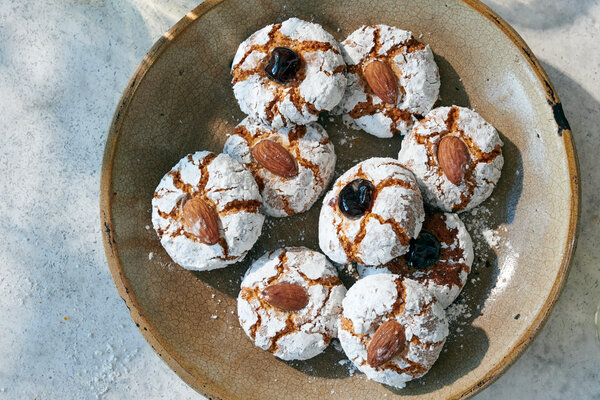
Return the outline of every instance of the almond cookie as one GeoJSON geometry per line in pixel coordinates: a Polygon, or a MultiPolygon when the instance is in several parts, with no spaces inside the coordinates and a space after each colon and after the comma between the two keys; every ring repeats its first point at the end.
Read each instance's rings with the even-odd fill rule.
{"type": "Polygon", "coordinates": [[[368,378],[398,388],[403,388],[406,382],[420,377],[427,373],[438,358],[449,332],[447,319],[443,308],[436,299],[424,286],[413,280],[390,274],[376,274],[357,281],[349,290],[343,302],[343,310],[338,327],[339,340],[345,353],[358,369],[366,374],[368,378]]]}
{"type": "Polygon", "coordinates": [[[478,113],[466,108],[454,106],[436,108],[414,127],[412,131],[403,141],[398,160],[414,172],[426,202],[444,211],[457,212],[469,210],[477,206],[490,196],[499,179],[504,161],[502,154],[502,142],[495,128],[484,120],[478,113]]]}
{"type": "Polygon", "coordinates": [[[258,184],[263,200],[263,211],[267,216],[282,217],[306,211],[311,207],[330,182],[334,172],[336,157],[333,146],[322,126],[316,123],[290,128],[274,128],[255,122],[246,117],[235,129],[234,134],[229,137],[224,146],[224,151],[249,169],[253,174],[258,184]]]}
{"type": "Polygon", "coordinates": [[[200,151],[182,158],[161,180],[155,192],[152,202],[152,223],[160,239],[162,245],[173,260],[186,269],[202,271],[220,268],[242,260],[261,234],[264,217],[260,211],[262,202],[258,187],[250,171],[226,154],[217,155],[206,151],[200,151]]]}
{"type": "Polygon", "coordinates": [[[319,221],[319,246],[329,258],[338,263],[356,262],[369,265],[378,265],[383,264],[408,251],[410,240],[418,235],[424,218],[422,198],[413,174],[396,160],[389,158],[371,158],[356,165],[341,176],[324,198],[319,221]]]}
{"type": "Polygon", "coordinates": [[[419,42],[414,38],[411,32],[385,25],[362,26],[352,33],[340,46],[344,59],[348,66],[346,91],[335,113],[344,113],[343,120],[349,126],[362,129],[375,136],[388,139],[397,133],[404,135],[409,133],[413,123],[430,111],[439,96],[440,81],[438,69],[433,53],[430,47],[419,42]]]}
{"type": "Polygon", "coordinates": [[[333,109],[339,102],[342,97],[346,83],[345,65],[336,40],[318,24],[292,18],[279,24],[269,25],[254,33],[240,45],[232,63],[233,86],[234,94],[243,112],[277,128],[296,124],[303,125],[317,120],[319,112],[333,109]]]}
{"type": "Polygon", "coordinates": [[[378,266],[357,265],[357,269],[360,277],[380,273],[391,273],[415,280],[426,286],[444,308],[448,307],[458,296],[465,284],[473,262],[474,257],[472,240],[463,223],[456,214],[427,210],[422,228],[417,239],[412,239],[409,251],[402,256],[398,257],[386,264],[378,266]]]}
{"type": "Polygon", "coordinates": [[[241,326],[258,347],[271,352],[279,358],[286,360],[305,360],[320,354],[337,334],[337,321],[341,312],[341,303],[347,291],[339,279],[336,270],[322,254],[302,247],[290,247],[267,253],[257,260],[247,272],[242,282],[238,302],[238,315],[241,326]]]}

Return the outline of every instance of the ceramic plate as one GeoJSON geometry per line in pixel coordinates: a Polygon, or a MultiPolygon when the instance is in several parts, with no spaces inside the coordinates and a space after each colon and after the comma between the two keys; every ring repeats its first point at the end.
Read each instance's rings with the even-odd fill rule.
{"type": "MultiPolygon", "coordinates": [[[[570,131],[551,83],[528,47],[508,25],[486,7],[471,0],[380,0],[311,1],[209,0],[190,12],[155,44],[133,75],[117,108],[106,145],[101,184],[101,212],[107,261],[119,292],[130,309],[133,320],[159,355],[193,388],[213,399],[300,399],[324,397],[335,399],[370,399],[400,395],[410,398],[461,398],[474,393],[491,382],[516,359],[540,329],[556,301],[567,273],[575,244],[579,202],[577,161],[570,131]],[[267,219],[263,235],[245,261],[229,268],[201,273],[186,271],[172,262],[161,246],[151,225],[151,198],[160,178],[184,155],[199,150],[221,151],[227,135],[243,117],[233,96],[229,68],[238,44],[257,29],[293,16],[320,23],[340,40],[363,24],[386,24],[408,29],[434,49],[441,76],[441,104],[473,107],[500,131],[504,144],[505,164],[498,187],[476,214],[463,215],[476,243],[476,258],[470,279],[452,312],[451,334],[437,363],[427,375],[400,391],[365,379],[361,373],[353,374],[343,354],[331,345],[324,354],[304,362],[284,362],[255,347],[239,326],[235,310],[240,281],[249,264],[265,252],[286,245],[302,245],[318,250],[315,228],[320,202],[305,214],[283,219],[267,219]]],[[[320,119],[332,138],[338,157],[336,174],[371,156],[397,156],[401,137],[385,140],[345,128],[338,119],[326,115],[320,119]]]]}

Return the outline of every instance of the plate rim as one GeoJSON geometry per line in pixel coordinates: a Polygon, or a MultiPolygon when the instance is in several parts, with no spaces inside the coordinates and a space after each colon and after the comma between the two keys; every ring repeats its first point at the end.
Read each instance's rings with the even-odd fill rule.
{"type": "MultiPolygon", "coordinates": [[[[103,243],[108,266],[119,295],[123,299],[132,319],[144,338],[163,361],[187,384],[202,395],[214,399],[223,399],[217,393],[221,392],[215,383],[201,381],[190,373],[168,352],[159,339],[154,336],[152,326],[143,314],[128,281],[123,272],[112,230],[112,215],[111,176],[123,120],[140,83],[150,68],[168,47],[171,41],[189,27],[192,23],[225,0],[206,0],[187,14],[157,40],[136,68],[121,96],[111,122],[106,141],[101,168],[100,191],[100,215],[103,243]]],[[[463,399],[471,396],[485,388],[501,376],[522,354],[545,324],[562,291],[572,263],[578,235],[581,209],[581,193],[579,163],[570,127],[564,115],[561,102],[548,76],[531,50],[518,33],[496,13],[478,0],[455,0],[461,2],[475,10],[494,23],[513,43],[526,58],[546,92],[547,101],[553,112],[558,133],[563,139],[566,155],[571,193],[568,235],[559,271],[551,289],[540,311],[527,329],[509,350],[501,362],[471,384],[452,394],[448,399],[463,399]]]]}

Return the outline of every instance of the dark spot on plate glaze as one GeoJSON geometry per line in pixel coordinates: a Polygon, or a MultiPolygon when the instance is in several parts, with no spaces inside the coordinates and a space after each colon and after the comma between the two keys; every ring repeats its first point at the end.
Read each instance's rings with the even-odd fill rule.
{"type": "Polygon", "coordinates": [[[570,126],[565,116],[563,108],[560,102],[556,103],[549,100],[547,102],[551,105],[553,112],[554,118],[558,126],[558,133],[561,137],[564,130],[570,130],[570,126]]]}

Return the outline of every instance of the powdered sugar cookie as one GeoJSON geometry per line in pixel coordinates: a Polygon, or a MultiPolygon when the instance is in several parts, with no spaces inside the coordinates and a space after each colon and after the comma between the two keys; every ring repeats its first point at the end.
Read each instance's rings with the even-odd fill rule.
{"type": "Polygon", "coordinates": [[[346,290],[339,279],[336,270],[322,254],[302,247],[291,247],[267,253],[254,263],[243,279],[238,300],[238,314],[241,326],[258,347],[271,352],[276,356],[285,360],[304,360],[315,356],[324,350],[332,338],[337,336],[337,324],[346,290]]]}
{"type": "Polygon", "coordinates": [[[274,128],[254,122],[250,118],[246,118],[235,129],[234,134],[229,137],[224,146],[224,152],[228,154],[251,170],[258,184],[263,200],[263,211],[269,216],[280,217],[303,212],[309,209],[321,194],[333,176],[336,158],[333,145],[330,141],[325,130],[318,123],[311,123],[305,126],[298,126],[291,128],[274,128]],[[282,172],[279,167],[283,158],[288,159],[282,172]],[[281,146],[277,149],[271,141],[281,146]],[[266,147],[265,141],[270,141],[266,147]]]}
{"type": "Polygon", "coordinates": [[[223,154],[216,155],[205,151],[200,151],[182,158],[161,180],[155,192],[152,202],[152,222],[163,246],[174,261],[186,269],[203,271],[223,267],[243,259],[260,235],[264,218],[260,210],[262,201],[257,185],[250,171],[227,155],[223,154]]]}
{"type": "Polygon", "coordinates": [[[318,24],[292,18],[279,24],[269,25],[256,32],[240,45],[234,58],[232,68],[234,94],[243,112],[277,128],[296,124],[303,125],[317,120],[318,114],[322,111],[330,110],[338,104],[342,96],[346,82],[344,62],[335,39],[318,24]]]}
{"type": "Polygon", "coordinates": [[[417,239],[412,239],[409,251],[405,254],[381,266],[370,266],[358,265],[357,270],[361,277],[379,273],[391,273],[415,280],[427,287],[444,308],[448,307],[458,296],[465,284],[472,265],[474,256],[472,240],[463,223],[456,214],[427,210],[422,228],[417,239]]]}
{"type": "Polygon", "coordinates": [[[347,86],[342,100],[335,113],[344,113],[343,120],[350,126],[360,128],[371,134],[381,138],[388,138],[397,133],[405,135],[410,132],[413,123],[430,111],[438,98],[440,85],[439,72],[430,47],[419,42],[413,37],[411,32],[385,25],[362,26],[348,36],[340,45],[344,59],[348,66],[347,86]]]}
{"type": "Polygon", "coordinates": [[[383,264],[408,251],[410,239],[416,237],[420,230],[424,216],[424,211],[420,191],[412,173],[396,160],[389,158],[371,158],[356,165],[341,176],[324,198],[319,221],[319,245],[323,252],[336,263],[358,262],[362,264],[373,265],[383,264]]]}
{"type": "Polygon", "coordinates": [[[339,340],[345,353],[358,369],[366,374],[369,379],[402,389],[408,381],[421,377],[430,369],[437,359],[448,335],[448,324],[444,310],[435,297],[423,286],[416,281],[391,274],[378,274],[365,277],[350,288],[343,302],[343,310],[338,327],[339,340]]]}
{"type": "Polygon", "coordinates": [[[489,197],[498,182],[504,161],[501,148],[503,144],[495,128],[474,111],[463,107],[454,106],[435,108],[422,120],[404,140],[399,155],[399,160],[414,172],[426,202],[445,211],[459,212],[472,209],[489,197]]]}

